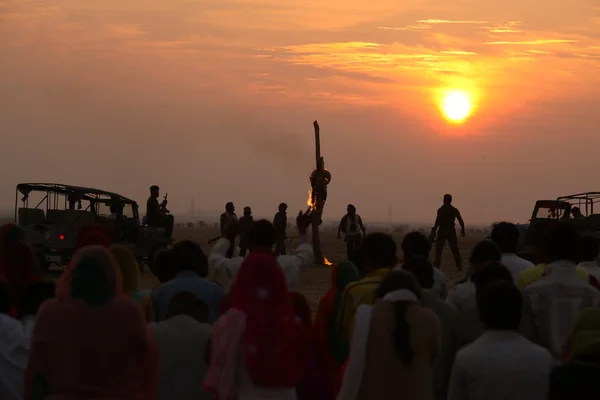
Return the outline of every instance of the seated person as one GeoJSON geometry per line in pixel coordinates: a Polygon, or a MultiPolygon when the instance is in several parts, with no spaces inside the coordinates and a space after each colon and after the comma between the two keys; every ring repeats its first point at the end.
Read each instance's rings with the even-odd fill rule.
{"type": "Polygon", "coordinates": [[[164,228],[168,237],[172,237],[174,222],[174,217],[168,214],[166,208],[167,202],[166,198],[160,205],[158,199],[160,192],[160,188],[155,185],[150,187],[151,195],[147,201],[147,205],[145,221],[148,226],[164,228]]]}

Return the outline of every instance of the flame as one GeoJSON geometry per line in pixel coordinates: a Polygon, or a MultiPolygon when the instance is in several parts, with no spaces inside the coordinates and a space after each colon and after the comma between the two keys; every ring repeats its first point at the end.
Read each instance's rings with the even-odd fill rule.
{"type": "Polygon", "coordinates": [[[312,191],[313,190],[309,189],[308,194],[307,205],[311,207],[313,210],[316,209],[316,205],[317,204],[313,203],[312,191]]]}
{"type": "Polygon", "coordinates": [[[333,265],[333,263],[329,261],[327,257],[326,258],[325,256],[323,260],[325,265],[329,266],[333,265]]]}

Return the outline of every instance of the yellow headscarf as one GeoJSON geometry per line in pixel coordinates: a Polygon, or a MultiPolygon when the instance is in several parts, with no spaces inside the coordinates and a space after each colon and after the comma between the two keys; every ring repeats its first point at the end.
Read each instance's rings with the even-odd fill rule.
{"type": "Polygon", "coordinates": [[[600,356],[600,308],[587,308],[582,310],[575,325],[574,324],[572,339],[572,356],[575,357],[587,355],[596,355],[600,356]]]}
{"type": "Polygon", "coordinates": [[[122,245],[116,245],[111,247],[110,251],[116,260],[120,269],[122,278],[123,290],[127,294],[132,295],[140,290],[140,279],[141,279],[138,262],[130,249],[122,245]]]}

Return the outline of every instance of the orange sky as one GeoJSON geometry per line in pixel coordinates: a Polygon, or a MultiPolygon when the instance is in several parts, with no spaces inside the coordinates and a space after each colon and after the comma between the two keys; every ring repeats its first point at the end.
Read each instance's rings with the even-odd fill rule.
{"type": "Polygon", "coordinates": [[[63,0],[11,0],[0,4],[0,120],[2,124],[0,209],[12,208],[14,185],[21,181],[56,181],[106,188],[145,202],[148,185],[157,184],[170,194],[171,209],[186,211],[193,196],[198,209],[219,210],[231,199],[239,208],[250,204],[258,215],[271,215],[282,200],[297,209],[306,202],[307,177],[313,167],[312,120],[318,119],[322,127],[322,149],[333,178],[325,217],[341,217],[348,202],[354,203],[365,220],[387,220],[389,203],[398,221],[431,221],[445,191],[452,193],[468,224],[501,220],[526,221],[535,198],[552,198],[573,192],[599,190],[600,157],[600,6],[596,0],[515,1],[471,0],[414,0],[410,1],[316,0],[138,0],[134,2],[63,0]],[[449,89],[468,90],[476,101],[476,108],[465,124],[453,125],[441,117],[437,104],[440,92],[449,89]]]}

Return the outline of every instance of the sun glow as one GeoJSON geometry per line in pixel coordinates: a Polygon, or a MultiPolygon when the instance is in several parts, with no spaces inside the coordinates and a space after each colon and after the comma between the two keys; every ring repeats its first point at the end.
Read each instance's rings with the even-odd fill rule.
{"type": "Polygon", "coordinates": [[[450,122],[457,123],[463,122],[470,114],[472,109],[471,99],[467,92],[456,90],[446,92],[442,99],[441,108],[444,115],[450,122]]]}

